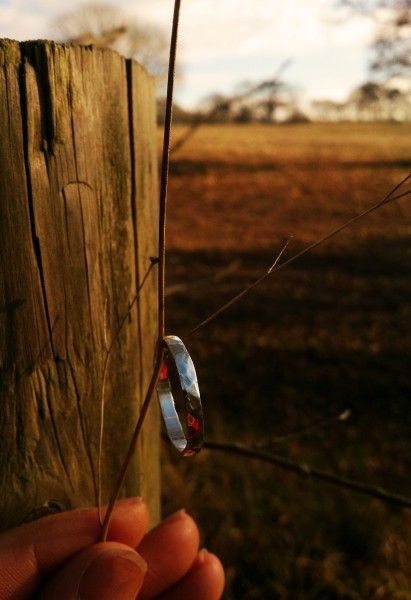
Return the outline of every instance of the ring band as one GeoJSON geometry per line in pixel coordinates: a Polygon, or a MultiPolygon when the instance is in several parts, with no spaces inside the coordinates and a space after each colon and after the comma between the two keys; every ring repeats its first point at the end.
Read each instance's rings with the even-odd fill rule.
{"type": "Polygon", "coordinates": [[[191,358],[181,339],[176,336],[164,336],[164,343],[166,347],[166,353],[157,385],[157,391],[160,407],[169,439],[176,449],[184,456],[190,456],[198,452],[202,448],[204,432],[203,412],[195,368],[191,358]],[[175,403],[174,394],[180,396],[186,412],[186,422],[187,436],[182,427],[175,403]]]}

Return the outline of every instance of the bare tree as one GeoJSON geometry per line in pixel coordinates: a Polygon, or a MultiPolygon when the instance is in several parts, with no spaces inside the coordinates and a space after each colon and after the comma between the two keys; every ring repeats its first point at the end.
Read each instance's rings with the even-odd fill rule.
{"type": "Polygon", "coordinates": [[[168,44],[167,39],[162,30],[150,25],[137,22],[120,8],[114,5],[96,2],[92,3],[82,4],[70,12],[62,15],[56,19],[53,24],[58,31],[60,39],[67,42],[88,45],[95,45],[114,49],[124,56],[138,60],[161,84],[165,79],[167,74],[168,52],[168,44]]]}
{"type": "Polygon", "coordinates": [[[375,38],[371,45],[372,57],[370,65],[372,71],[386,81],[398,77],[409,78],[411,71],[411,0],[341,0],[340,4],[348,8],[352,11],[372,17],[376,22],[375,38]]]}
{"type": "Polygon", "coordinates": [[[346,105],[345,103],[327,99],[319,99],[311,101],[311,106],[310,115],[312,115],[314,120],[321,121],[330,122],[334,122],[342,120],[346,117],[346,105]]]}
{"type": "Polygon", "coordinates": [[[203,113],[198,113],[194,118],[190,125],[171,148],[175,152],[180,150],[185,144],[203,124],[208,123],[233,121],[246,122],[251,120],[255,120],[254,107],[249,104],[250,99],[262,93],[268,93],[272,98],[276,91],[283,86],[281,76],[293,61],[289,58],[280,64],[273,78],[268,80],[264,80],[256,84],[245,83],[241,88],[237,94],[230,96],[225,96],[219,93],[213,94],[207,99],[208,109],[203,113]]]}
{"type": "Polygon", "coordinates": [[[409,76],[411,72],[411,2],[408,0],[406,2],[398,3],[400,6],[394,10],[386,12],[386,16],[379,27],[376,39],[373,46],[374,58],[371,66],[374,71],[386,75],[386,79],[398,76],[409,76]]]}
{"type": "Polygon", "coordinates": [[[348,98],[347,102],[347,106],[351,106],[355,113],[357,120],[369,120],[373,121],[392,120],[409,120],[411,116],[411,99],[407,93],[390,85],[386,85],[380,82],[372,81],[368,81],[354,89],[348,98]]]}
{"type": "Polygon", "coordinates": [[[369,81],[361,85],[351,93],[349,100],[356,109],[357,111],[357,118],[360,120],[381,120],[382,105],[382,101],[385,94],[385,87],[373,81],[369,81]]]}

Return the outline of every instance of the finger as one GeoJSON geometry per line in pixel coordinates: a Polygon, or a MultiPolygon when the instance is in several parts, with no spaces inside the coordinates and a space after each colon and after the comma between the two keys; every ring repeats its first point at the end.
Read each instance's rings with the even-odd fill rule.
{"type": "Polygon", "coordinates": [[[97,544],[86,549],[79,553],[60,570],[46,586],[40,596],[41,600],[102,600],[134,600],[142,585],[145,574],[148,566],[138,553],[127,546],[112,542],[97,544]]]}
{"type": "Polygon", "coordinates": [[[158,600],[196,600],[219,600],[223,595],[225,578],[223,568],[218,558],[214,555],[202,550],[198,555],[188,573],[172,588],[161,595],[158,600]]]}
{"type": "Polygon", "coordinates": [[[199,540],[198,528],[192,518],[183,511],[179,511],[171,516],[146,535],[137,550],[148,564],[148,569],[140,595],[139,600],[150,600],[174,584],[188,572],[195,559],[198,552],[199,540]]]}
{"type": "MultiPolygon", "coordinates": [[[[6,532],[0,535],[0,596],[2,600],[26,598],[38,587],[42,579],[51,571],[58,568],[74,554],[98,541],[100,529],[96,508],[85,508],[47,517],[6,532]]],[[[135,547],[139,542],[145,533],[148,519],[146,506],[141,499],[134,498],[117,502],[109,534],[110,540],[119,542],[135,547]]]]}

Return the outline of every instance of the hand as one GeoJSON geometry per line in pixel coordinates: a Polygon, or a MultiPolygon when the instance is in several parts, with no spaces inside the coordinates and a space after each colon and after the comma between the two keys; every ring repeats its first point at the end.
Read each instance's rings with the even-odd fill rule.
{"type": "Polygon", "coordinates": [[[146,534],[148,518],[146,506],[140,498],[119,501],[114,512],[109,532],[109,542],[96,543],[100,531],[95,508],[86,508],[47,517],[0,534],[0,600],[23,600],[35,597],[47,600],[147,600],[158,598],[162,600],[217,600],[221,597],[224,585],[223,569],[217,557],[204,550],[199,551],[199,533],[195,523],[183,510],[174,514],[146,534]]]}

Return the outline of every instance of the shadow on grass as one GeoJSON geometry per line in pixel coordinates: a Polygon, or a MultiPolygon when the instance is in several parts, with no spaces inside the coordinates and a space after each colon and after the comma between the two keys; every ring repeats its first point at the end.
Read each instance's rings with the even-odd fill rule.
{"type": "MultiPolygon", "coordinates": [[[[256,168],[256,164],[252,162],[235,162],[216,160],[207,160],[201,161],[197,159],[177,159],[172,159],[170,170],[172,176],[177,176],[195,174],[205,174],[212,171],[229,172],[243,172],[255,173],[256,168]]],[[[339,170],[347,171],[352,170],[364,170],[369,171],[378,170],[407,169],[411,169],[411,160],[397,160],[343,161],[336,162],[335,160],[322,161],[321,166],[334,171],[339,170]]],[[[318,172],[319,166],[318,160],[311,162],[302,160],[293,162],[289,161],[284,163],[272,161],[264,162],[257,161],[257,166],[259,171],[288,171],[297,170],[300,172],[318,172]]]]}
{"type": "MultiPolygon", "coordinates": [[[[275,443],[271,448],[294,459],[410,495],[409,460],[411,452],[409,399],[411,395],[410,370],[410,286],[411,264],[407,239],[359,241],[355,249],[313,253],[266,282],[204,330],[188,339],[182,334],[263,273],[272,260],[268,252],[229,253],[207,252],[184,253],[170,252],[168,262],[169,285],[181,285],[167,300],[167,331],[183,336],[196,363],[207,416],[209,437],[253,443],[301,430],[329,418],[329,423],[286,443],[275,443]],[[350,407],[352,418],[342,423],[335,416],[350,407]],[[224,277],[215,276],[231,264],[235,265],[224,277]]],[[[205,543],[222,557],[228,572],[227,599],[270,598],[344,599],[377,598],[411,598],[411,553],[410,549],[411,517],[408,512],[389,509],[380,503],[294,477],[261,464],[206,451],[193,461],[180,461],[165,449],[164,503],[167,511],[184,504],[202,521],[205,543]]]]}

